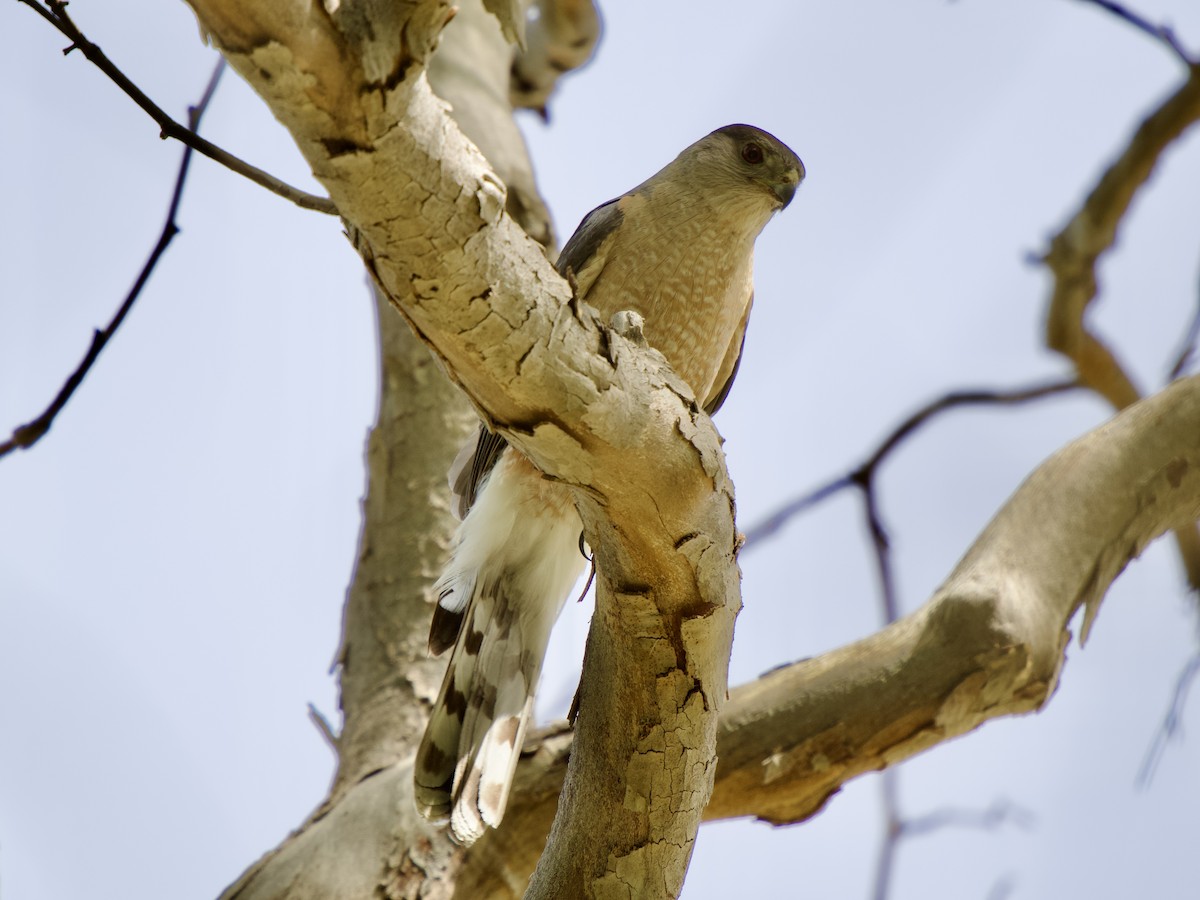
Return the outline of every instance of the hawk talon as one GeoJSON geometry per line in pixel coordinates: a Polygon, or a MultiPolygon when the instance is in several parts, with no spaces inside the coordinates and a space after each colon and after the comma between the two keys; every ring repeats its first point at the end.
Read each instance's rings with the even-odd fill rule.
{"type": "Polygon", "coordinates": [[[644,318],[634,310],[621,310],[614,314],[610,321],[610,329],[617,334],[634,344],[641,347],[647,346],[644,331],[644,318]]]}

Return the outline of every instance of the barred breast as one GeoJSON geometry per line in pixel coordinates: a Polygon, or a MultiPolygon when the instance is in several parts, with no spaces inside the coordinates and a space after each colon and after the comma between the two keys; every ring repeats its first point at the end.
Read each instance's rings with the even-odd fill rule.
{"type": "Polygon", "coordinates": [[[696,196],[675,198],[662,189],[655,191],[641,190],[622,197],[616,204],[624,218],[623,227],[614,231],[599,254],[599,269],[585,286],[583,299],[598,309],[605,321],[620,310],[634,310],[644,317],[647,343],[662,352],[678,375],[690,385],[702,407],[722,389],[717,376],[731,344],[738,337],[752,298],[753,242],[774,209],[753,197],[746,203],[696,209],[696,196]]]}

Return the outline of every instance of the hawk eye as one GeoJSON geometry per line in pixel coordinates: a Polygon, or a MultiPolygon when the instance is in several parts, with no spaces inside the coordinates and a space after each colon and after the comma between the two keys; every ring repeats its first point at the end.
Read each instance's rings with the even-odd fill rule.
{"type": "Polygon", "coordinates": [[[742,159],[746,162],[752,165],[756,165],[761,164],[764,160],[764,152],[762,147],[758,143],[750,142],[743,146],[741,153],[742,159]]]}

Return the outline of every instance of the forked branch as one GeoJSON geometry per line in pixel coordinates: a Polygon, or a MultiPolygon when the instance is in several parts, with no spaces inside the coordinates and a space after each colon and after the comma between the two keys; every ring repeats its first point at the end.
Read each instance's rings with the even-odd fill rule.
{"type": "MultiPolygon", "coordinates": [[[[136,301],[158,262],[179,230],[176,221],[194,147],[186,142],[163,229],[155,245],[126,297],[106,327],[95,331],[89,349],[80,363],[67,379],[50,405],[36,418],[16,428],[9,439],[0,444],[0,458],[17,449],[29,449],[49,431],[55,419],[82,383],[103,350],[119,329],[136,301]]],[[[188,129],[195,132],[211,100],[225,66],[224,60],[220,59],[215,67],[200,101],[189,109],[188,129]]]]}
{"type": "Polygon", "coordinates": [[[95,65],[160,126],[162,138],[174,138],[188,147],[301,207],[328,214],[337,215],[337,209],[329,199],[310,194],[292,186],[237,157],[196,134],[195,130],[176,121],[155,103],[95,44],[88,40],[66,11],[67,0],[47,0],[45,6],[38,0],[17,0],[31,8],[69,39],[72,43],[62,51],[65,55],[76,49],[95,65]]]}

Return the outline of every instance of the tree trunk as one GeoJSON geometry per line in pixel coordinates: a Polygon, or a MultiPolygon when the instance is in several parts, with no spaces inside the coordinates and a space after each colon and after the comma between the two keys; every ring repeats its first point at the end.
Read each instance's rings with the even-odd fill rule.
{"type": "Polygon", "coordinates": [[[553,733],[523,762],[504,827],[464,854],[412,811],[410,753],[440,668],[422,657],[425,591],[450,533],[436,485],[464,422],[419,347],[386,336],[384,402],[369,454],[371,477],[359,567],[347,606],[342,656],[345,727],[335,788],[312,818],[226,892],[231,897],[515,896],[523,890],[562,777],[562,798],[529,897],[677,896],[702,814],[794,821],[814,813],[848,777],[892,764],[997,715],[1034,710],[1052,693],[1062,663],[1069,618],[1083,604],[1091,617],[1108,585],[1149,539],[1200,514],[1200,377],[1178,383],[1060,452],[1029,478],[927,606],[869,639],[770,675],[726,698],[726,666],[739,597],[732,492],[715,430],[659,355],[625,338],[576,304],[538,246],[505,211],[539,220],[515,173],[496,175],[431,90],[424,73],[451,8],[439,2],[342,4],[331,12],[283,0],[249,6],[229,0],[191,0],[212,39],[290,131],[337,206],[378,288],[490,423],[548,474],[574,489],[599,569],[597,608],[582,679],[576,741],[553,733]]]}

